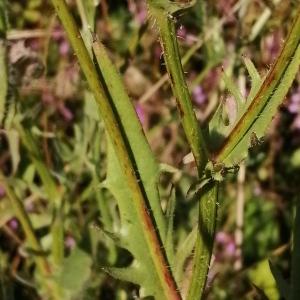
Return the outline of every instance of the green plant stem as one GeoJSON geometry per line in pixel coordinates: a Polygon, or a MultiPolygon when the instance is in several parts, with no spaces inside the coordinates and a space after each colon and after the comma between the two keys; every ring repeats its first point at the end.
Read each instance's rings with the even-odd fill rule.
{"type": "Polygon", "coordinates": [[[56,184],[49,171],[49,168],[45,165],[40,149],[37,145],[35,140],[32,135],[32,134],[25,124],[25,127],[16,121],[14,124],[20,136],[22,143],[28,151],[29,156],[33,163],[40,177],[44,187],[46,195],[48,196],[50,200],[56,203],[60,200],[59,197],[56,184]]]}
{"type": "Polygon", "coordinates": [[[250,140],[251,130],[254,125],[257,121],[265,120],[267,122],[271,120],[280,104],[284,98],[295,77],[295,76],[299,69],[300,59],[300,9],[299,7],[297,14],[280,55],[268,73],[263,83],[258,92],[244,114],[237,123],[229,135],[225,140],[222,146],[213,156],[214,161],[221,163],[225,161],[231,154],[241,143],[245,138],[250,140]],[[263,112],[264,116],[260,116],[263,112]]]}
{"type": "MultiPolygon", "coordinates": [[[[4,187],[7,195],[11,202],[12,206],[17,218],[20,222],[23,229],[26,237],[28,241],[28,245],[35,251],[40,253],[44,252],[38,240],[35,235],[34,230],[28,215],[25,209],[23,204],[9,185],[6,179],[0,171],[0,182],[4,187]]],[[[35,256],[36,264],[41,274],[45,276],[51,276],[51,271],[48,262],[44,256],[35,256]]]]}
{"type": "Polygon", "coordinates": [[[200,127],[193,109],[191,98],[185,79],[180,57],[174,21],[170,15],[165,10],[153,7],[152,9],[149,3],[150,8],[150,12],[154,17],[158,27],[163,48],[163,53],[167,69],[175,97],[183,128],[194,156],[200,178],[201,178],[208,159],[207,147],[205,142],[204,135],[200,127]]]}
{"type": "Polygon", "coordinates": [[[95,99],[99,106],[100,113],[117,155],[122,171],[133,196],[134,205],[144,232],[146,242],[148,246],[153,263],[162,287],[162,293],[166,299],[173,300],[177,300],[181,298],[167,263],[161,244],[150,215],[149,215],[145,200],[139,184],[139,179],[132,162],[130,159],[122,133],[112,107],[104,92],[100,82],[98,74],[85,46],[79,31],[65,1],[61,0],[51,0],[61,20],[78,59],[84,74],[94,95],[95,99]]]}
{"type": "Polygon", "coordinates": [[[195,249],[193,270],[190,285],[188,292],[187,300],[197,300],[202,298],[204,289],[206,284],[213,247],[215,232],[216,222],[217,218],[218,196],[218,182],[211,182],[206,184],[200,192],[199,213],[198,231],[195,249]]]}
{"type": "MultiPolygon", "coordinates": [[[[207,147],[204,134],[199,125],[194,112],[190,95],[184,76],[177,40],[174,21],[170,15],[164,9],[158,8],[153,5],[153,7],[149,4],[151,13],[155,19],[159,30],[167,69],[171,82],[173,92],[175,96],[183,127],[194,156],[200,180],[202,178],[204,169],[208,160],[208,156],[207,147]]],[[[191,281],[188,293],[188,300],[200,299],[204,289],[213,248],[213,244],[215,232],[217,211],[218,187],[218,183],[214,182],[206,185],[200,193],[199,202],[199,213],[198,228],[193,265],[193,269],[191,281]]]]}
{"type": "Polygon", "coordinates": [[[296,208],[296,214],[294,223],[293,242],[292,260],[291,271],[291,286],[289,298],[288,300],[295,300],[299,299],[300,291],[300,284],[299,286],[300,278],[300,203],[299,199],[297,199],[296,208]]]}

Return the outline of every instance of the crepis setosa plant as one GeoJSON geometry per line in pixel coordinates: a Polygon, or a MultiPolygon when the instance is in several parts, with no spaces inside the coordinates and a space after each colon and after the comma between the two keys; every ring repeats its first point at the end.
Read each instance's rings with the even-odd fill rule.
{"type": "MultiPolygon", "coordinates": [[[[195,160],[198,173],[198,183],[193,195],[199,202],[198,226],[187,239],[184,245],[179,245],[177,252],[173,240],[173,215],[175,207],[174,201],[170,201],[166,211],[162,210],[157,186],[160,168],[148,144],[118,70],[113,64],[99,38],[94,33],[95,6],[92,1],[78,1],[83,28],[79,29],[65,0],[51,0],[64,27],[98,107],[101,120],[104,124],[107,136],[107,171],[106,180],[100,184],[104,189],[108,189],[116,199],[120,213],[121,224],[118,232],[105,233],[115,241],[116,245],[129,251],[134,259],[130,266],[123,268],[105,267],[104,270],[116,278],[134,283],[140,286],[140,297],[152,296],[156,299],[200,299],[203,294],[212,253],[217,216],[218,201],[218,183],[223,180],[229,170],[236,170],[240,162],[246,158],[249,145],[263,136],[268,126],[288,91],[299,68],[300,60],[300,9],[296,14],[295,18],[280,54],[266,76],[262,78],[248,58],[244,58],[245,66],[251,78],[251,89],[247,97],[243,97],[231,78],[224,73],[225,86],[236,100],[236,119],[229,123],[224,118],[224,108],[221,103],[206,128],[200,127],[194,112],[190,94],[186,83],[177,41],[175,20],[178,13],[194,5],[195,1],[185,4],[176,1],[158,0],[147,0],[149,19],[154,23],[158,30],[166,66],[183,128],[195,160]],[[184,262],[194,248],[193,267],[186,295],[181,293],[179,284],[182,280],[184,262]]],[[[22,138],[44,183],[48,188],[48,196],[54,200],[54,207],[57,217],[53,232],[59,242],[61,238],[59,199],[63,196],[56,192],[55,184],[48,171],[42,166],[38,151],[30,138],[30,134],[19,128],[22,138]]],[[[8,193],[22,222],[33,248],[42,252],[41,246],[32,233],[30,222],[12,190],[7,186],[8,193]]],[[[66,293],[59,285],[61,277],[66,270],[60,269],[47,288],[55,286],[54,298],[66,297],[66,293]]],[[[58,241],[52,249],[56,266],[64,262],[61,246],[58,241]]],[[[51,276],[46,258],[39,258],[37,262],[41,271],[41,276],[51,276]]],[[[293,272],[289,295],[290,299],[295,299],[295,294],[297,272],[293,272]]],[[[0,50],[4,52],[6,48],[1,44],[0,50]]],[[[86,261],[85,255],[81,254],[82,261],[86,261]]]]}

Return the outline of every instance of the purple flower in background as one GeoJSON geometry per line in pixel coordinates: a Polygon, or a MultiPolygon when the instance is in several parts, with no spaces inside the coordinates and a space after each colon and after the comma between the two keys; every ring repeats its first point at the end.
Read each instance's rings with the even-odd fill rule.
{"type": "Polygon", "coordinates": [[[16,218],[13,218],[8,221],[8,226],[14,231],[16,231],[18,229],[19,225],[19,224],[16,218]]]}
{"type": "Polygon", "coordinates": [[[138,1],[128,0],[128,8],[134,17],[135,21],[140,25],[144,24],[146,22],[147,16],[147,11],[146,2],[144,1],[138,1]]]}
{"type": "Polygon", "coordinates": [[[235,259],[237,255],[237,249],[235,241],[233,236],[230,234],[223,231],[221,231],[216,234],[216,243],[217,249],[219,249],[216,253],[216,261],[220,261],[229,260],[235,259]]]}
{"type": "Polygon", "coordinates": [[[182,24],[177,30],[177,37],[180,39],[184,40],[186,45],[191,45],[198,41],[198,38],[193,34],[188,32],[186,28],[182,24]]]}
{"type": "Polygon", "coordinates": [[[6,193],[5,192],[5,191],[4,187],[0,185],[0,199],[4,197],[6,193]]]}
{"type": "Polygon", "coordinates": [[[297,116],[294,120],[292,124],[292,129],[299,130],[300,130],[300,115],[297,115],[297,116]]]}
{"type": "Polygon", "coordinates": [[[203,105],[206,101],[207,98],[205,92],[204,94],[203,88],[199,85],[198,85],[193,89],[192,93],[193,99],[195,103],[199,105],[203,105]]]}
{"type": "Polygon", "coordinates": [[[60,27],[59,25],[55,27],[52,33],[52,38],[57,41],[63,38],[65,34],[63,28],[62,30],[61,25],[60,27]]]}
{"type": "Polygon", "coordinates": [[[66,248],[71,250],[74,249],[75,245],[76,247],[76,242],[74,238],[70,235],[67,235],[65,239],[65,244],[66,248]]]}
{"type": "Polygon", "coordinates": [[[163,54],[163,50],[160,44],[158,43],[157,43],[154,48],[154,57],[159,60],[162,58],[163,54]]]}
{"type": "Polygon", "coordinates": [[[64,34],[63,35],[63,30],[59,29],[61,28],[59,27],[58,26],[59,30],[54,30],[54,32],[52,34],[53,39],[57,42],[59,47],[59,51],[60,55],[66,57],[69,53],[70,47],[69,43],[66,38],[64,34]]]}
{"type": "Polygon", "coordinates": [[[287,108],[290,113],[294,115],[294,119],[291,126],[291,129],[299,131],[300,129],[300,86],[299,86],[295,89],[294,89],[290,97],[289,101],[287,105],[287,108]]]}
{"type": "Polygon", "coordinates": [[[183,39],[185,39],[186,38],[187,32],[186,28],[182,25],[177,29],[177,37],[183,39]]]}
{"type": "Polygon", "coordinates": [[[144,124],[146,119],[145,116],[145,112],[143,108],[140,104],[137,103],[135,106],[135,109],[139,119],[142,124],[144,124]]]}
{"type": "Polygon", "coordinates": [[[288,106],[288,111],[293,114],[296,114],[300,112],[300,85],[291,96],[290,99],[288,106]]]}
{"type": "Polygon", "coordinates": [[[65,39],[61,41],[59,45],[59,51],[60,55],[65,56],[67,56],[69,54],[70,46],[67,40],[65,40],[65,39]]]}
{"type": "Polygon", "coordinates": [[[46,104],[50,104],[54,103],[55,99],[53,95],[50,91],[46,90],[44,90],[42,94],[42,101],[46,104]]]}
{"type": "Polygon", "coordinates": [[[283,35],[281,30],[278,30],[265,37],[262,41],[262,61],[267,64],[271,64],[278,55],[280,51],[282,42],[283,35]]]}
{"type": "Polygon", "coordinates": [[[72,120],[74,116],[70,109],[67,108],[63,102],[61,102],[60,104],[59,102],[58,108],[57,106],[59,112],[63,117],[65,120],[66,121],[70,121],[72,120]]]}
{"type": "Polygon", "coordinates": [[[220,244],[224,244],[228,243],[229,239],[229,235],[226,233],[222,231],[221,231],[217,233],[216,236],[216,242],[220,244]]]}
{"type": "Polygon", "coordinates": [[[234,241],[232,240],[228,243],[227,244],[225,250],[226,255],[229,257],[234,257],[236,253],[236,246],[234,241]]]}

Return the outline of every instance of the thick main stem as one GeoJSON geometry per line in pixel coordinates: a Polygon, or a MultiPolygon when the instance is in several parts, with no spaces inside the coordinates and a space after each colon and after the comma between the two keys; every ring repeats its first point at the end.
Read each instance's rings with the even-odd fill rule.
{"type": "Polygon", "coordinates": [[[164,58],[174,94],[176,98],[177,107],[179,112],[183,128],[188,141],[195,159],[198,171],[200,177],[202,177],[205,166],[207,162],[207,147],[205,141],[204,135],[200,127],[193,109],[191,98],[188,87],[186,83],[180,57],[174,21],[168,13],[161,9],[152,8],[150,11],[153,15],[157,23],[163,48],[164,58]]]}
{"type": "MultiPolygon", "coordinates": [[[[167,10],[149,4],[150,12],[154,17],[158,27],[163,48],[165,61],[174,94],[176,98],[177,107],[179,111],[182,125],[196,162],[199,179],[203,179],[205,167],[208,161],[208,152],[204,133],[199,125],[193,108],[190,94],[185,80],[177,41],[176,30],[173,18],[167,10]]],[[[199,194],[199,211],[198,230],[196,242],[192,276],[187,299],[190,300],[201,299],[207,278],[213,247],[216,223],[217,211],[218,187],[218,183],[213,181],[205,185],[199,194]]]]}
{"type": "Polygon", "coordinates": [[[115,150],[118,158],[125,178],[132,194],[135,208],[144,232],[145,238],[155,269],[160,281],[165,299],[172,300],[177,300],[181,299],[174,280],[171,273],[157,233],[154,226],[153,221],[148,213],[146,202],[139,184],[139,178],[126,148],[126,144],[116,117],[101,85],[98,74],[94,65],[85,46],[79,31],[72,16],[69,11],[67,6],[64,0],[51,0],[62,22],[70,41],[77,56],[82,69],[98,104],[102,118],[115,150]]]}

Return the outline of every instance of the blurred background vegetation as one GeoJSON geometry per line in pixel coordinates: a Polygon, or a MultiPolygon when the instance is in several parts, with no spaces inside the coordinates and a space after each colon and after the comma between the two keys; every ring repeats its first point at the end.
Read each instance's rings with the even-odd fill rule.
{"type": "MultiPolygon", "coordinates": [[[[106,173],[105,136],[102,124],[97,121],[97,110],[88,99],[92,97],[50,1],[34,0],[11,0],[8,5],[9,25],[7,36],[9,43],[9,92],[6,121],[9,125],[15,117],[21,119],[23,128],[29,131],[42,153],[45,164],[64,193],[63,219],[65,254],[69,259],[65,265],[65,272],[71,275],[63,280],[64,287],[69,290],[71,299],[135,299],[139,293],[136,286],[115,280],[101,269],[106,265],[126,266],[133,259],[127,252],[116,247],[104,232],[118,231],[118,211],[113,197],[101,185],[106,173]]],[[[206,299],[280,299],[268,265],[268,258],[280,270],[285,278],[289,277],[291,227],[293,220],[293,204],[300,192],[300,73],[291,90],[273,121],[264,140],[256,142],[250,150],[249,159],[242,164],[238,173],[231,176],[222,186],[218,224],[213,263],[210,270],[206,299]]],[[[166,170],[161,176],[160,189],[164,207],[170,194],[176,197],[175,225],[177,242],[183,241],[195,224],[197,217],[196,204],[186,195],[196,173],[195,166],[189,159],[189,149],[182,130],[167,77],[157,33],[153,27],[153,21],[147,17],[147,8],[144,0],[99,0],[94,2],[97,7],[96,26],[97,32],[120,71],[153,151],[166,170]]],[[[297,8],[300,4],[297,0],[215,0],[197,2],[190,10],[178,16],[177,31],[187,78],[199,122],[206,124],[220,101],[224,103],[230,117],[234,110],[234,101],[225,89],[221,78],[223,69],[236,80],[244,95],[251,85],[243,63],[243,56],[249,57],[262,75],[266,73],[279,51],[297,8]]],[[[19,130],[8,125],[0,134],[0,168],[6,176],[11,176],[16,194],[23,202],[39,239],[46,250],[50,248],[51,240],[52,213],[42,184],[19,130]]],[[[35,269],[32,263],[34,254],[27,249],[23,231],[3,188],[0,184],[0,271],[1,299],[47,299],[35,281],[35,269]]],[[[81,0],[68,2],[79,24],[77,5],[81,0]]],[[[187,274],[190,266],[187,261],[187,274]]]]}

